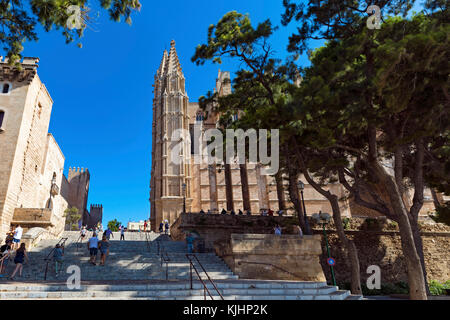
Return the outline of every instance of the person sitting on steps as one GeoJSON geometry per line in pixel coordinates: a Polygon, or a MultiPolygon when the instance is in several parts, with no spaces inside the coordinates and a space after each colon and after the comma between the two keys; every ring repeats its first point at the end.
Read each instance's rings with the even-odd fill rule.
{"type": "Polygon", "coordinates": [[[227,213],[227,211],[223,208],[221,212],[221,214],[226,215],[227,213]]]}

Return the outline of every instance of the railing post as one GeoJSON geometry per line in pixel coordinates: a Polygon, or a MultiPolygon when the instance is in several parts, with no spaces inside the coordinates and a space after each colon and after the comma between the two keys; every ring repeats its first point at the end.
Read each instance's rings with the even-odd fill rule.
{"type": "Polygon", "coordinates": [[[47,276],[48,268],[49,263],[47,259],[46,267],[45,271],[44,280],[47,280],[47,276]]]}
{"type": "Polygon", "coordinates": [[[193,290],[193,280],[192,267],[192,263],[190,260],[190,289],[193,290]]]}
{"type": "Polygon", "coordinates": [[[168,281],[168,263],[166,260],[166,281],[168,281]]]}

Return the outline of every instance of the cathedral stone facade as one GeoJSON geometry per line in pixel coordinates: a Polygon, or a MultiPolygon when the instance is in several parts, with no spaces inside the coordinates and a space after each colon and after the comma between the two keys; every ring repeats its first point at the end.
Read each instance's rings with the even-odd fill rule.
{"type": "Polygon", "coordinates": [[[39,58],[25,58],[21,64],[21,69],[14,68],[0,57],[0,240],[4,238],[11,225],[21,224],[25,232],[32,228],[38,227],[46,229],[50,235],[55,237],[59,236],[64,229],[66,224],[65,210],[69,207],[77,207],[81,215],[85,214],[90,177],[87,169],[70,168],[68,180],[64,174],[64,168],[65,158],[53,135],[48,132],[53,102],[52,98],[37,73],[39,58]]]}
{"type": "MultiPolygon", "coordinates": [[[[200,109],[198,103],[190,102],[186,89],[186,79],[181,68],[174,41],[172,41],[170,51],[164,51],[162,61],[155,76],[153,108],[152,143],[152,160],[150,190],[150,200],[151,208],[150,219],[153,230],[157,229],[161,221],[168,220],[171,225],[183,211],[185,206],[186,212],[212,211],[217,213],[223,209],[236,212],[240,209],[244,211],[250,209],[253,214],[260,214],[260,211],[270,209],[276,212],[281,208],[292,214],[295,208],[289,199],[287,179],[262,174],[262,166],[258,164],[209,165],[196,163],[191,143],[193,131],[218,128],[219,115],[210,108],[204,111],[200,109]],[[173,132],[179,129],[184,129],[191,133],[191,139],[174,136],[173,132]],[[181,163],[175,163],[171,160],[178,156],[182,159],[181,163]]],[[[347,198],[344,187],[337,183],[325,187],[340,198],[341,215],[346,216],[378,217],[380,214],[357,205],[347,198]]],[[[317,192],[300,175],[300,180],[305,181],[304,197],[307,215],[321,211],[331,213],[331,207],[327,199],[317,192]]],[[[219,71],[214,91],[222,96],[231,93],[230,73],[219,71]]],[[[434,208],[429,189],[425,194],[425,202],[421,213],[425,215],[434,208]]]]}
{"type": "MultiPolygon", "coordinates": [[[[261,209],[277,211],[281,208],[291,211],[293,206],[289,201],[286,183],[281,178],[281,185],[277,183],[275,177],[262,174],[262,164],[211,164],[195,163],[192,144],[192,131],[209,129],[218,127],[219,115],[211,109],[203,111],[199,107],[198,103],[190,102],[186,90],[186,79],[181,68],[174,41],[172,41],[170,51],[164,51],[161,64],[155,76],[153,110],[152,143],[152,166],[150,188],[151,216],[152,228],[157,229],[161,221],[167,220],[172,224],[183,211],[186,205],[186,212],[199,212],[200,210],[216,212],[225,209],[229,211],[249,210],[254,214],[260,214],[261,209]],[[184,129],[191,133],[191,139],[173,139],[173,132],[178,129],[184,129]],[[179,164],[173,163],[173,152],[179,152],[181,148],[179,156],[184,160],[179,164]],[[248,189],[244,191],[243,180],[248,189]],[[181,143],[184,147],[175,148],[181,143]]],[[[314,213],[320,210],[330,212],[331,208],[325,198],[306,184],[304,193],[308,213],[314,213]]],[[[219,71],[214,90],[221,96],[231,93],[230,73],[219,71]]],[[[338,194],[343,193],[342,185],[331,185],[338,194]]],[[[348,205],[342,201],[344,215],[349,214],[348,205]]]]}

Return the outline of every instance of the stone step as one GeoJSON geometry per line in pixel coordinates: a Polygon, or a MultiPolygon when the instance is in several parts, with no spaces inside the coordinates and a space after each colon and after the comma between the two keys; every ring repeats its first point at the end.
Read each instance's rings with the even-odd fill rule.
{"type": "MultiPolygon", "coordinates": [[[[149,298],[157,300],[169,299],[170,300],[204,300],[204,294],[203,290],[187,291],[161,291],[157,292],[147,291],[133,291],[111,292],[98,291],[86,292],[4,292],[0,293],[0,297],[5,300],[12,299],[63,299],[84,299],[88,300],[95,299],[102,299],[108,298],[113,300],[122,299],[149,298]]],[[[241,294],[229,295],[222,295],[225,300],[345,300],[347,296],[343,294],[337,295],[306,295],[293,293],[292,295],[275,295],[253,294],[247,294],[243,291],[241,294]]],[[[219,295],[211,293],[214,300],[221,300],[219,295]]],[[[207,300],[211,299],[208,293],[206,293],[207,300]]]]}

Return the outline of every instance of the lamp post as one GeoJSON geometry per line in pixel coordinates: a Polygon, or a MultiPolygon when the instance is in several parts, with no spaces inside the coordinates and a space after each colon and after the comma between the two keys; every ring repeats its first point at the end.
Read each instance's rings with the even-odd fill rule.
{"type": "Polygon", "coordinates": [[[184,183],[182,184],[183,196],[183,213],[186,213],[186,187],[187,187],[186,183],[184,183]]]}
{"type": "Polygon", "coordinates": [[[326,230],[326,226],[329,222],[331,218],[330,214],[319,211],[319,214],[314,214],[313,217],[317,222],[322,224],[323,228],[323,232],[326,243],[328,261],[327,261],[330,267],[330,269],[332,277],[333,285],[336,286],[336,281],[333,267],[335,263],[334,259],[331,256],[328,240],[326,230]],[[331,264],[330,261],[334,261],[331,264]]]}
{"type": "Polygon", "coordinates": [[[303,191],[305,187],[304,183],[300,180],[299,179],[298,186],[301,196],[301,200],[303,208],[304,217],[305,225],[306,230],[305,231],[306,234],[311,234],[311,232],[308,221],[304,199],[303,191]]]}

